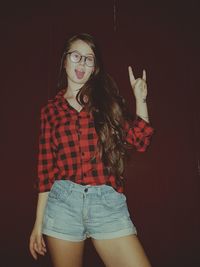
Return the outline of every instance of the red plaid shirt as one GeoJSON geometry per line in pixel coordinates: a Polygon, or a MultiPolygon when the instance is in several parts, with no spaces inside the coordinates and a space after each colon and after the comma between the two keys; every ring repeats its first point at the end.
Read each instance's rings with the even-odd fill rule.
{"type": "MultiPolygon", "coordinates": [[[[68,103],[64,97],[65,89],[63,89],[57,94],[53,100],[49,100],[47,105],[41,109],[41,125],[39,141],[38,170],[37,190],[40,192],[50,191],[51,188],[55,180],[70,180],[76,183],[84,185],[99,185],[106,184],[111,186],[119,192],[123,192],[123,180],[122,183],[117,182],[114,176],[110,174],[107,167],[105,167],[101,159],[97,150],[97,145],[98,137],[95,130],[93,116],[83,108],[79,113],[68,103]]],[[[133,123],[133,126],[128,128],[126,139],[126,141],[136,147],[137,150],[142,152],[146,150],[153,132],[153,128],[145,121],[138,117],[133,123]]]]}

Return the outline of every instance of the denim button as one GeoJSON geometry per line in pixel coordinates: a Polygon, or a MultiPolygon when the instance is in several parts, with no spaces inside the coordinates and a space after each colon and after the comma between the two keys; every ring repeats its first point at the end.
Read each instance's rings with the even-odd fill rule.
{"type": "Polygon", "coordinates": [[[85,187],[84,192],[88,192],[88,188],[86,188],[85,187]]]}

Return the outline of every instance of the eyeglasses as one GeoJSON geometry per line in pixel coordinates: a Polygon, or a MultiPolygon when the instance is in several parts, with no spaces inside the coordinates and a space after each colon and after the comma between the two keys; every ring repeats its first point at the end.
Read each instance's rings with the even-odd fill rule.
{"type": "Polygon", "coordinates": [[[88,56],[84,56],[79,53],[77,51],[73,51],[71,52],[65,53],[70,56],[71,57],[69,57],[72,62],[75,63],[79,63],[82,59],[83,57],[84,59],[84,63],[89,67],[93,67],[95,64],[95,60],[94,56],[90,55],[88,56]]]}

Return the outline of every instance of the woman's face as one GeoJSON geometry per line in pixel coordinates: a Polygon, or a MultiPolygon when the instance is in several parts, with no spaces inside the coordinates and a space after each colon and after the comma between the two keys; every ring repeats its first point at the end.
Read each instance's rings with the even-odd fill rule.
{"type": "Polygon", "coordinates": [[[95,67],[94,66],[93,61],[94,63],[94,54],[91,48],[88,44],[81,40],[78,40],[73,42],[68,52],[69,53],[73,52],[73,54],[67,54],[64,66],[65,68],[68,80],[68,84],[73,85],[78,85],[78,84],[82,86],[86,83],[93,72],[95,67]],[[83,56],[82,58],[80,57],[83,56]]]}

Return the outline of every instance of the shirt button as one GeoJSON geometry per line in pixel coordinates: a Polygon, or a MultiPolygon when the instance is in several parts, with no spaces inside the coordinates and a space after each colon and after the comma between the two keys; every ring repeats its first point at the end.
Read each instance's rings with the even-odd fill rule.
{"type": "Polygon", "coordinates": [[[83,176],[86,177],[87,176],[86,173],[83,173],[83,176]]]}
{"type": "Polygon", "coordinates": [[[81,153],[83,157],[85,154],[84,152],[81,153]]]}

